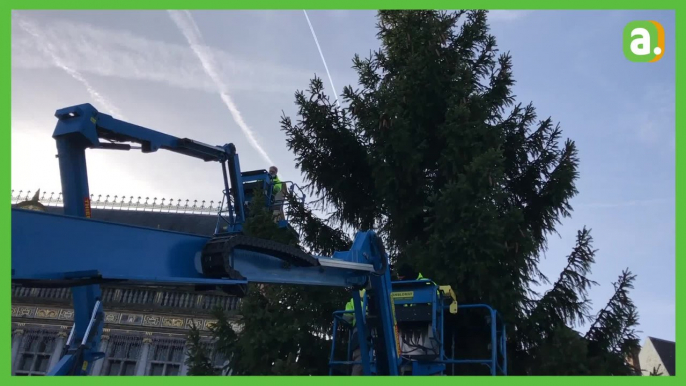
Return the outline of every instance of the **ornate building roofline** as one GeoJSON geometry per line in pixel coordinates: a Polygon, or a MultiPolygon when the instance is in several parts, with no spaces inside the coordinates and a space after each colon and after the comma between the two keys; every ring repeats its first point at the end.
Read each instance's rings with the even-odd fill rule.
{"type": "MultiPolygon", "coordinates": [[[[203,215],[217,215],[222,206],[222,200],[195,200],[176,198],[165,198],[136,196],[91,194],[91,209],[100,209],[165,213],[177,213],[203,215]]],[[[52,207],[63,207],[62,192],[50,192],[44,191],[39,194],[38,201],[45,206],[52,207]]],[[[38,191],[24,190],[13,190],[11,194],[11,202],[13,206],[20,202],[31,200],[38,191]]]]}

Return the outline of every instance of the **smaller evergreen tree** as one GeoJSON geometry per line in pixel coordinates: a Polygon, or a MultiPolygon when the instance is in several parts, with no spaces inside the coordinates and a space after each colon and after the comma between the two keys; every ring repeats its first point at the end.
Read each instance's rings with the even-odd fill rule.
{"type": "Polygon", "coordinates": [[[202,338],[200,331],[194,323],[193,323],[189,332],[187,343],[188,347],[187,352],[187,357],[185,363],[188,367],[188,376],[203,376],[216,375],[212,365],[210,357],[206,349],[202,343],[202,338]]]}
{"type": "Polygon", "coordinates": [[[633,283],[637,276],[625,269],[614,284],[615,291],[613,295],[597,315],[586,334],[584,338],[588,341],[589,365],[593,375],[635,375],[635,370],[628,360],[640,348],[640,342],[635,329],[639,324],[637,309],[629,295],[629,291],[634,288],[633,283]]]}
{"type": "MultiPolygon", "coordinates": [[[[324,337],[331,331],[333,312],[344,307],[349,295],[343,290],[335,288],[314,288],[298,286],[250,284],[247,296],[242,299],[239,311],[241,317],[237,322],[239,329],[235,329],[224,310],[214,309],[213,316],[217,321],[210,329],[216,341],[216,350],[227,358],[232,375],[318,375],[327,373],[330,344],[324,337]]],[[[278,228],[274,221],[273,214],[266,206],[266,196],[258,189],[251,200],[248,217],[243,227],[244,234],[302,248],[311,253],[330,256],[335,251],[349,249],[351,243],[344,233],[329,227],[289,193],[287,197],[289,202],[288,213],[292,225],[301,231],[304,248],[300,244],[298,234],[291,229],[278,228]]],[[[199,358],[193,365],[199,368],[206,366],[199,358]]]]}
{"type": "Polygon", "coordinates": [[[659,366],[653,368],[650,372],[649,376],[662,376],[663,374],[661,370],[660,369],[662,365],[660,364],[657,365],[659,366]]]}

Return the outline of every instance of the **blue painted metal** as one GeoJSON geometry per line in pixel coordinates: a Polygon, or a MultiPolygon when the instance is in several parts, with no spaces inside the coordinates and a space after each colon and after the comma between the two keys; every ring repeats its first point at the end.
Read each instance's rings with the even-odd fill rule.
{"type": "Polygon", "coordinates": [[[240,169],[240,164],[238,155],[235,151],[235,147],[231,144],[230,146],[233,150],[227,161],[228,165],[227,164],[231,185],[231,190],[234,205],[233,206],[235,217],[229,232],[240,232],[242,229],[242,225],[246,218],[245,213],[246,206],[245,205],[245,200],[243,186],[242,175],[240,169]]]}
{"type": "Polygon", "coordinates": [[[445,370],[445,364],[440,361],[445,356],[443,336],[444,312],[446,308],[443,305],[438,285],[426,279],[419,280],[399,281],[393,283],[394,292],[412,292],[413,296],[409,299],[405,297],[394,299],[396,308],[416,305],[421,304],[427,304],[431,305],[432,320],[429,327],[434,335],[438,340],[438,353],[436,361],[416,360],[410,360],[412,375],[429,375],[442,374],[445,370]]]}
{"type": "Polygon", "coordinates": [[[376,289],[373,297],[380,321],[379,325],[384,327],[378,334],[386,351],[386,358],[377,358],[377,368],[386,370],[389,375],[399,375],[400,356],[397,348],[395,315],[393,313],[393,307],[391,297],[392,288],[390,274],[379,276],[372,275],[370,279],[372,287],[376,289]]]}
{"type": "MultiPolygon", "coordinates": [[[[226,202],[229,213],[229,219],[227,222],[227,230],[229,229],[233,232],[236,228],[236,223],[241,221],[238,220],[238,216],[234,214],[233,204],[232,206],[231,203],[229,192],[231,192],[231,188],[229,186],[229,176],[227,172],[228,168],[226,162],[222,162],[222,173],[224,176],[224,196],[222,200],[226,202]],[[229,197],[229,200],[226,198],[229,197]]],[[[214,233],[216,234],[220,232],[221,209],[219,215],[217,219],[217,227],[214,233]]],[[[224,207],[223,202],[220,208],[224,207]]],[[[236,202],[241,202],[239,201],[233,201],[236,202]]]]}
{"type": "MultiPolygon", "coordinates": [[[[163,284],[235,285],[249,282],[332,286],[360,288],[366,286],[375,293],[373,305],[381,321],[377,331],[385,346],[386,357],[374,366],[368,355],[362,357],[365,374],[397,375],[399,362],[395,342],[388,257],[379,238],[371,231],[358,233],[350,251],[336,253],[331,257],[316,257],[320,265],[307,267],[284,265],[283,261],[269,254],[234,247],[228,262],[247,280],[232,280],[206,277],[199,262],[200,254],[210,238],[186,234],[98,221],[89,219],[90,208],[85,149],[90,148],[128,150],[133,147],[122,142],[139,143],[144,154],[163,149],[208,161],[221,163],[224,179],[225,202],[229,216],[223,219],[227,227],[216,227],[226,233],[239,233],[245,218],[245,182],[261,180],[271,186],[263,173],[241,173],[239,160],[234,145],[212,146],[184,138],[178,138],[118,120],[99,112],[88,103],[59,110],[55,114],[59,121],[53,134],[57,144],[65,212],[64,216],[12,208],[12,281],[26,284],[72,287],[75,321],[67,350],[50,375],[88,375],[94,361],[102,357],[102,353],[96,352],[102,332],[104,318],[99,283],[111,281],[163,284]],[[100,142],[101,138],[112,142],[100,142]]],[[[356,310],[362,330],[367,331],[359,299],[356,295],[356,310]]],[[[288,226],[287,222],[280,221],[281,226],[288,226]]],[[[360,343],[366,348],[366,340],[360,343]]]]}
{"type": "Polygon", "coordinates": [[[65,354],[55,366],[54,368],[50,370],[47,374],[49,376],[56,376],[75,375],[79,375],[74,373],[74,366],[77,360],[76,356],[71,354],[65,354]]]}
{"type": "Polygon", "coordinates": [[[440,363],[432,362],[424,363],[416,361],[413,361],[411,365],[412,367],[412,376],[427,376],[441,374],[442,376],[445,369],[445,363],[440,363]]]}
{"type": "Polygon", "coordinates": [[[104,314],[101,302],[101,293],[98,284],[72,288],[74,300],[74,326],[64,349],[64,355],[55,367],[49,371],[47,375],[88,375],[95,361],[104,357],[104,353],[95,351],[100,343],[100,339],[103,329],[104,314]],[[86,309],[88,304],[95,304],[91,310],[86,309]]]}
{"type": "MultiPolygon", "coordinates": [[[[61,286],[76,286],[86,280],[118,280],[141,283],[174,284],[212,284],[221,285],[245,283],[239,281],[205,278],[197,269],[194,259],[209,239],[205,237],[51,214],[41,212],[12,209],[12,281],[27,282],[36,281],[47,285],[50,280],[61,286]],[[137,271],[131,272],[131,266],[137,266],[137,271]]],[[[379,252],[375,232],[359,232],[350,251],[335,253],[333,257],[318,257],[319,261],[327,260],[371,264],[377,271],[370,275],[368,271],[359,268],[322,266],[318,267],[284,267],[283,262],[269,255],[237,249],[233,255],[234,267],[252,282],[333,286],[345,287],[369,284],[376,295],[374,299],[382,322],[379,334],[388,348],[384,374],[394,375],[398,373],[398,358],[395,349],[390,299],[390,277],[387,267],[387,255],[379,252]]],[[[75,321],[75,341],[83,340],[84,345],[75,346],[51,373],[85,375],[98,355],[95,351],[102,331],[102,322],[95,323],[96,333],[84,340],[91,314],[88,307],[100,299],[99,287],[95,285],[74,287],[75,321]],[[77,371],[81,363],[86,363],[85,370],[77,371]]],[[[366,331],[358,295],[357,309],[361,330],[366,331]]],[[[363,362],[366,374],[372,374],[371,361],[367,357],[363,362]]],[[[365,340],[360,342],[364,353],[368,353],[365,340]]],[[[102,307],[96,310],[102,321],[102,307]]]]}
{"type": "Polygon", "coordinates": [[[363,311],[361,299],[359,291],[352,291],[352,296],[357,330],[358,342],[360,348],[363,371],[363,375],[371,375],[370,359],[368,343],[368,332],[366,326],[365,312],[363,311]]]}
{"type": "MultiPolygon", "coordinates": [[[[53,135],[57,144],[61,183],[63,188],[64,213],[75,218],[90,217],[90,197],[87,172],[85,150],[94,145],[93,141],[98,139],[93,131],[95,124],[93,119],[72,120],[68,118],[84,112],[87,108],[68,111],[62,109],[55,114],[60,119],[53,135]]],[[[99,284],[76,287],[72,288],[72,294],[74,306],[74,325],[72,335],[73,342],[81,342],[69,347],[67,354],[71,359],[56,367],[55,372],[66,372],[76,375],[86,375],[92,367],[92,363],[100,356],[96,351],[99,346],[103,325],[104,315],[101,305],[101,290],[99,284]],[[94,334],[88,334],[89,325],[94,334]],[[90,322],[94,316],[95,320],[90,322]]],[[[24,245],[36,245],[44,243],[41,238],[34,238],[32,242],[28,239],[24,245]]],[[[23,234],[29,233],[32,228],[23,228],[23,234]]],[[[38,262],[36,266],[42,266],[44,262],[38,262]]]]}
{"type": "Polygon", "coordinates": [[[396,298],[394,302],[396,305],[417,304],[435,304],[439,302],[438,286],[430,281],[428,280],[413,280],[409,281],[396,281],[392,283],[394,290],[393,292],[402,292],[409,291],[413,292],[413,297],[409,299],[405,298],[396,298]]]}
{"type": "MultiPolygon", "coordinates": [[[[206,278],[196,267],[195,258],[211,238],[201,236],[72,217],[12,208],[12,258],[13,280],[72,280],[75,284],[81,279],[119,280],[140,283],[178,284],[244,284],[245,281],[206,278]],[[131,270],[132,265],[137,267],[136,271],[131,270]]],[[[251,282],[262,283],[297,284],[345,287],[366,281],[367,272],[351,268],[323,267],[285,267],[282,260],[252,251],[236,250],[233,255],[234,267],[251,282]]],[[[348,252],[337,252],[333,258],[340,261],[369,264],[363,254],[354,249],[348,252]]],[[[372,234],[360,231],[356,240],[369,238],[372,234]]],[[[329,256],[318,259],[331,260],[329,256]]]]}
{"type": "MultiPolygon", "coordinates": [[[[218,233],[240,233],[245,219],[245,193],[243,187],[244,183],[263,179],[269,183],[263,188],[271,192],[271,182],[266,172],[260,176],[244,178],[240,168],[240,161],[234,145],[230,143],[222,146],[209,145],[190,139],[176,137],[116,119],[109,115],[98,112],[91,104],[82,104],[61,109],[54,114],[59,119],[53,136],[57,142],[64,199],[66,213],[77,216],[83,216],[84,201],[88,196],[83,196],[83,191],[88,192],[87,172],[85,154],[86,148],[128,150],[133,148],[129,143],[139,144],[142,151],[148,153],[163,149],[200,159],[208,162],[213,161],[221,164],[224,181],[224,192],[228,215],[223,221],[229,226],[218,227],[218,233]]],[[[286,227],[290,225],[286,222],[280,222],[279,226],[286,227]]],[[[304,201],[304,195],[300,198],[304,201]]]]}
{"type": "Polygon", "coordinates": [[[481,364],[488,367],[491,375],[495,376],[499,374],[503,375],[507,375],[507,361],[506,338],[506,325],[497,311],[489,305],[485,304],[468,304],[458,306],[458,310],[477,309],[484,309],[488,312],[490,320],[491,350],[490,358],[478,359],[448,359],[444,363],[465,364],[481,364]]]}
{"type": "MultiPolygon", "coordinates": [[[[413,281],[400,281],[392,282],[393,292],[413,293],[413,297],[394,298],[395,308],[406,306],[410,306],[418,304],[431,304],[433,316],[431,328],[439,344],[439,354],[435,360],[428,361],[424,360],[410,360],[401,356],[400,368],[410,367],[412,375],[444,375],[448,364],[481,364],[488,367],[492,375],[507,375],[506,327],[497,311],[486,304],[471,304],[458,306],[458,310],[481,309],[487,309],[493,322],[490,327],[491,343],[491,353],[490,358],[482,359],[456,359],[446,354],[444,338],[445,334],[445,315],[449,308],[449,304],[445,304],[438,290],[439,286],[427,280],[415,280],[413,281]]],[[[353,364],[348,353],[347,360],[337,360],[334,356],[338,341],[338,333],[333,339],[330,361],[330,373],[337,366],[353,364]]],[[[334,328],[337,329],[342,323],[341,316],[346,312],[338,311],[334,313],[334,328]]],[[[371,362],[376,363],[377,358],[372,358],[371,362]]]]}
{"type": "Polygon", "coordinates": [[[500,352],[502,356],[502,364],[500,370],[503,375],[507,375],[508,371],[507,358],[507,336],[506,327],[505,323],[502,323],[500,334],[500,352]]]}
{"type": "Polygon", "coordinates": [[[63,197],[64,213],[74,216],[86,217],[86,213],[87,205],[90,201],[85,152],[87,143],[84,139],[72,134],[61,136],[56,138],[58,153],[58,158],[60,169],[68,172],[61,173],[61,183],[63,187],[63,197]]]}
{"type": "MultiPolygon", "coordinates": [[[[330,356],[331,359],[330,364],[329,375],[334,375],[334,371],[337,366],[349,367],[356,364],[362,364],[362,361],[354,361],[349,359],[352,358],[353,337],[352,330],[353,332],[352,324],[343,317],[357,313],[354,309],[351,311],[338,311],[334,312],[334,321],[332,338],[332,342],[337,342],[338,336],[339,326],[346,326],[347,333],[347,351],[346,356],[347,360],[335,360],[335,349],[336,345],[332,344],[330,356]]],[[[377,374],[377,369],[373,350],[369,350],[368,352],[370,371],[371,374],[377,374]]],[[[363,308],[366,309],[367,297],[363,296],[363,308]]]]}
{"type": "Polygon", "coordinates": [[[84,104],[60,109],[55,114],[59,121],[52,136],[56,139],[66,136],[74,136],[80,138],[80,143],[73,139],[76,145],[84,145],[88,148],[96,148],[129,150],[132,146],[125,144],[116,144],[100,142],[100,139],[119,142],[131,142],[140,144],[143,152],[148,153],[163,149],[208,161],[216,161],[220,162],[227,159],[227,152],[224,147],[209,145],[185,138],[179,138],[116,119],[109,115],[98,112],[91,104],[84,104]]]}
{"type": "MultiPolygon", "coordinates": [[[[336,342],[339,328],[338,329],[339,320],[342,320],[341,316],[349,312],[345,311],[342,311],[334,313],[334,320],[332,336],[332,342],[336,342]]],[[[335,344],[331,344],[330,357],[331,359],[329,367],[329,375],[333,375],[334,365],[338,365],[343,363],[334,360],[335,356],[335,344]]],[[[348,350],[347,357],[350,357],[350,341],[348,346],[348,350]]]]}

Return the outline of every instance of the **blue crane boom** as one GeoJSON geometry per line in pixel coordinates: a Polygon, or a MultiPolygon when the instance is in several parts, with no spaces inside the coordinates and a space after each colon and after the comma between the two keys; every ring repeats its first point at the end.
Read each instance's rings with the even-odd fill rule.
{"type": "MultiPolygon", "coordinates": [[[[56,110],[55,116],[59,119],[53,135],[57,145],[65,214],[87,218],[89,192],[85,153],[86,149],[103,149],[130,150],[132,146],[128,142],[140,144],[143,153],[150,153],[162,149],[207,161],[221,162],[224,178],[225,196],[235,202],[244,202],[243,190],[237,188],[242,185],[239,159],[234,145],[230,143],[223,146],[212,146],[186,138],[179,138],[129,123],[116,119],[109,115],[98,112],[91,104],[84,104],[56,110]],[[229,185],[235,188],[231,191],[229,185]],[[231,192],[233,197],[228,197],[231,192]]],[[[245,219],[243,205],[234,205],[236,222],[241,224],[245,219]]]]}
{"type": "MultiPolygon", "coordinates": [[[[214,146],[183,138],[178,138],[119,120],[99,112],[90,103],[58,110],[55,115],[59,119],[53,136],[56,140],[64,202],[64,216],[12,208],[12,279],[15,283],[37,287],[46,286],[71,287],[74,306],[74,326],[68,339],[64,355],[48,375],[88,375],[94,361],[105,356],[97,351],[104,323],[100,284],[122,282],[137,284],[216,286],[240,296],[245,295],[247,282],[364,288],[374,295],[373,304],[378,322],[375,328],[384,347],[384,358],[377,358],[377,374],[397,376],[399,363],[391,301],[391,284],[387,255],[378,236],[372,231],[358,232],[350,251],[335,252],[332,257],[312,256],[296,248],[243,235],[241,226],[245,219],[246,195],[244,182],[267,181],[266,172],[241,172],[238,156],[234,145],[214,146]],[[130,150],[131,146],[125,142],[139,143],[144,153],[165,149],[187,156],[221,163],[227,205],[231,214],[226,229],[218,230],[213,238],[105,222],[90,219],[90,206],[85,151],[90,148],[130,150]]],[[[352,292],[356,303],[360,331],[367,331],[356,290],[352,292]]],[[[363,355],[364,372],[369,374],[369,356],[363,355]]],[[[361,347],[367,348],[366,332],[359,335],[361,347]]]]}

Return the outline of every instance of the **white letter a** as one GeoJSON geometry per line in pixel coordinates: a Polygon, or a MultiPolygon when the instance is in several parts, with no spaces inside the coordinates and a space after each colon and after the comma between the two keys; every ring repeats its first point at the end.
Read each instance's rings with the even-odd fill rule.
{"type": "Polygon", "coordinates": [[[633,39],[630,45],[631,52],[637,55],[641,56],[651,54],[650,47],[650,34],[646,29],[642,28],[635,28],[631,33],[631,37],[638,35],[640,35],[640,38],[633,39]]]}

